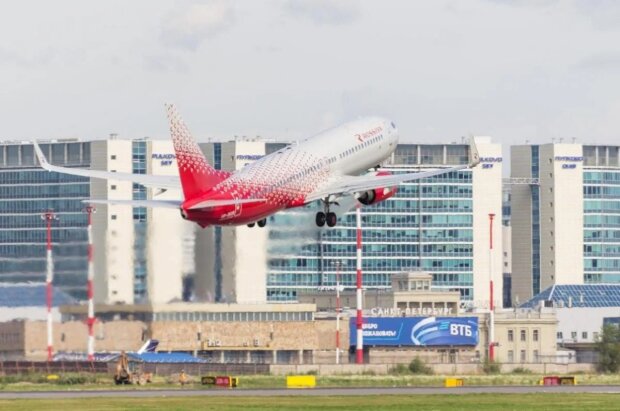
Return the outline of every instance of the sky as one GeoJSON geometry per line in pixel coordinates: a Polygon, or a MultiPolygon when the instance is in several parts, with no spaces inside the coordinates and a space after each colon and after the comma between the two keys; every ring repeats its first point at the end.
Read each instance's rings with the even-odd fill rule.
{"type": "Polygon", "coordinates": [[[403,142],[452,142],[471,135],[487,135],[504,144],[545,143],[560,139],[591,144],[620,143],[620,0],[471,0],[465,1],[361,0],[133,1],[35,1],[4,2],[0,7],[0,140],[67,138],[102,139],[115,132],[122,137],[168,138],[164,103],[174,102],[199,141],[245,135],[279,139],[302,138],[356,117],[373,114],[389,117],[398,125],[403,142]]]}

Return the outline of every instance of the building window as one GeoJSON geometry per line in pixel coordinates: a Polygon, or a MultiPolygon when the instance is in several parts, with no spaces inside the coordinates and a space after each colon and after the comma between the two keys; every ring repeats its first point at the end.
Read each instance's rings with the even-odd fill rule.
{"type": "Polygon", "coordinates": [[[557,332],[557,338],[558,340],[562,340],[563,338],[563,333],[561,332],[557,332]]]}
{"type": "Polygon", "coordinates": [[[588,332],[582,332],[582,339],[587,340],[588,338],[588,332]]]}
{"type": "Polygon", "coordinates": [[[118,186],[114,185],[111,185],[111,190],[116,190],[116,187],[118,186]]]}
{"type": "Polygon", "coordinates": [[[533,362],[537,363],[540,362],[539,353],[539,351],[538,350],[534,350],[533,353],[533,362]]]}
{"type": "Polygon", "coordinates": [[[514,352],[513,350],[509,350],[508,353],[508,363],[514,363],[514,352]]]}
{"type": "Polygon", "coordinates": [[[571,337],[572,339],[576,339],[577,337],[577,333],[578,332],[575,331],[571,332],[571,337]]]}
{"type": "Polygon", "coordinates": [[[598,341],[599,333],[597,332],[593,332],[593,339],[594,341],[598,341]]]}
{"type": "Polygon", "coordinates": [[[508,330],[508,340],[509,342],[513,342],[514,340],[514,331],[512,330],[508,330]]]}
{"type": "Polygon", "coordinates": [[[526,330],[521,330],[520,333],[520,341],[526,341],[526,330]]]}
{"type": "Polygon", "coordinates": [[[112,220],[116,220],[117,219],[117,215],[113,214],[112,213],[111,218],[112,220]]]}
{"type": "Polygon", "coordinates": [[[111,155],[110,158],[111,156],[111,160],[116,160],[117,156],[116,158],[116,155],[111,155]]]}
{"type": "Polygon", "coordinates": [[[532,337],[533,341],[537,342],[539,339],[539,330],[535,329],[534,331],[533,329],[533,333],[532,337]]]}
{"type": "Polygon", "coordinates": [[[527,358],[526,354],[526,350],[521,350],[520,353],[520,361],[521,363],[525,363],[527,358]]]}

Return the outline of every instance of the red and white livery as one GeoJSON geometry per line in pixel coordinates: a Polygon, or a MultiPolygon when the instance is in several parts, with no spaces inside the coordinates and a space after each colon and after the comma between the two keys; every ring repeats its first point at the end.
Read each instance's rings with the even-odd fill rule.
{"type": "Polygon", "coordinates": [[[121,173],[60,167],[49,164],[35,142],[35,149],[41,166],[50,171],[103,179],[129,181],[161,190],[181,187],[184,198],[177,201],[165,200],[86,200],[90,203],[125,204],[137,207],[159,207],[178,208],[184,218],[195,222],[202,227],[213,225],[266,225],[266,217],[288,208],[299,207],[318,200],[322,201],[323,210],[316,213],[316,225],[334,227],[338,218],[330,207],[346,197],[352,197],[364,206],[374,204],[393,196],[399,183],[472,167],[479,163],[479,156],[472,139],[469,164],[450,168],[443,168],[424,172],[393,175],[385,171],[377,171],[382,162],[395,150],[398,142],[398,131],[393,121],[378,117],[362,118],[325,131],[265,156],[235,172],[217,170],[209,164],[192,135],[172,104],[166,107],[179,172],[179,176],[161,176],[121,173]]]}

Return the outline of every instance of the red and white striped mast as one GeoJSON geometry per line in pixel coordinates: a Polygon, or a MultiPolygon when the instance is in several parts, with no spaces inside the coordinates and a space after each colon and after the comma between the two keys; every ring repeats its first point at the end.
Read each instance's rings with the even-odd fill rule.
{"type": "Polygon", "coordinates": [[[356,246],[357,250],[356,275],[356,293],[357,307],[356,330],[356,364],[363,364],[363,332],[362,327],[363,321],[362,312],[363,308],[362,299],[362,240],[361,217],[361,208],[359,203],[356,208],[356,246]]]}
{"type": "Polygon", "coordinates": [[[92,214],[97,211],[93,206],[89,205],[84,209],[88,216],[87,232],[88,238],[88,262],[87,285],[88,313],[87,323],[88,329],[88,338],[87,343],[88,361],[94,361],[94,347],[95,343],[94,334],[94,324],[96,320],[94,312],[94,274],[93,251],[92,220],[92,214]]]}
{"type": "Polygon", "coordinates": [[[340,317],[341,313],[340,294],[340,268],[341,264],[340,260],[335,262],[336,268],[336,364],[340,364],[340,317]]]}
{"type": "Polygon", "coordinates": [[[52,210],[48,210],[40,216],[46,223],[46,293],[47,315],[47,361],[52,361],[53,357],[53,331],[52,314],[53,294],[53,290],[52,286],[54,270],[53,267],[52,248],[51,229],[52,221],[59,219],[52,210]]]}
{"type": "Polygon", "coordinates": [[[494,213],[489,213],[489,284],[490,300],[489,307],[490,311],[489,322],[489,361],[492,362],[494,361],[494,348],[495,344],[494,327],[494,296],[493,273],[493,222],[495,215],[494,213]]]}

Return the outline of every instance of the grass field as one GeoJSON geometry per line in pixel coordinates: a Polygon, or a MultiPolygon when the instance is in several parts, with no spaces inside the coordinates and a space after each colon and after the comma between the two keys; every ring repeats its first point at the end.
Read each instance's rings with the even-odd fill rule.
{"type": "MultiPolygon", "coordinates": [[[[65,376],[57,382],[46,382],[44,376],[30,375],[32,376],[20,376],[0,377],[0,391],[37,391],[86,389],[91,390],[114,388],[120,390],[147,389],[152,388],[162,389],[179,387],[173,378],[156,377],[154,383],[143,386],[114,386],[110,376],[89,377],[80,379],[75,376],[65,376]]],[[[333,376],[317,376],[317,387],[415,387],[442,386],[446,376],[434,375],[429,376],[421,375],[337,375],[333,376]]],[[[535,385],[543,376],[538,374],[504,374],[500,375],[473,375],[463,376],[466,385],[471,386],[535,385]]],[[[282,388],[286,386],[286,376],[258,375],[239,376],[240,382],[239,388],[282,388]]],[[[585,374],[576,376],[579,385],[620,385],[620,374],[585,374]]],[[[194,387],[198,388],[203,387],[198,382],[198,378],[194,378],[194,387]]]]}
{"type": "Polygon", "coordinates": [[[246,411],[279,410],[347,410],[352,409],[361,411],[385,409],[394,410],[416,410],[451,411],[464,410],[482,411],[493,410],[514,411],[550,410],[566,411],[601,410],[618,410],[620,397],[612,394],[530,394],[524,395],[506,394],[502,395],[484,394],[449,395],[426,395],[404,396],[397,395],[371,396],[361,398],[345,397],[199,397],[173,398],[102,398],[59,400],[0,400],[0,410],[60,410],[64,411],[85,410],[91,411],[106,410],[142,410],[146,411],[161,410],[242,410],[246,411]]]}

